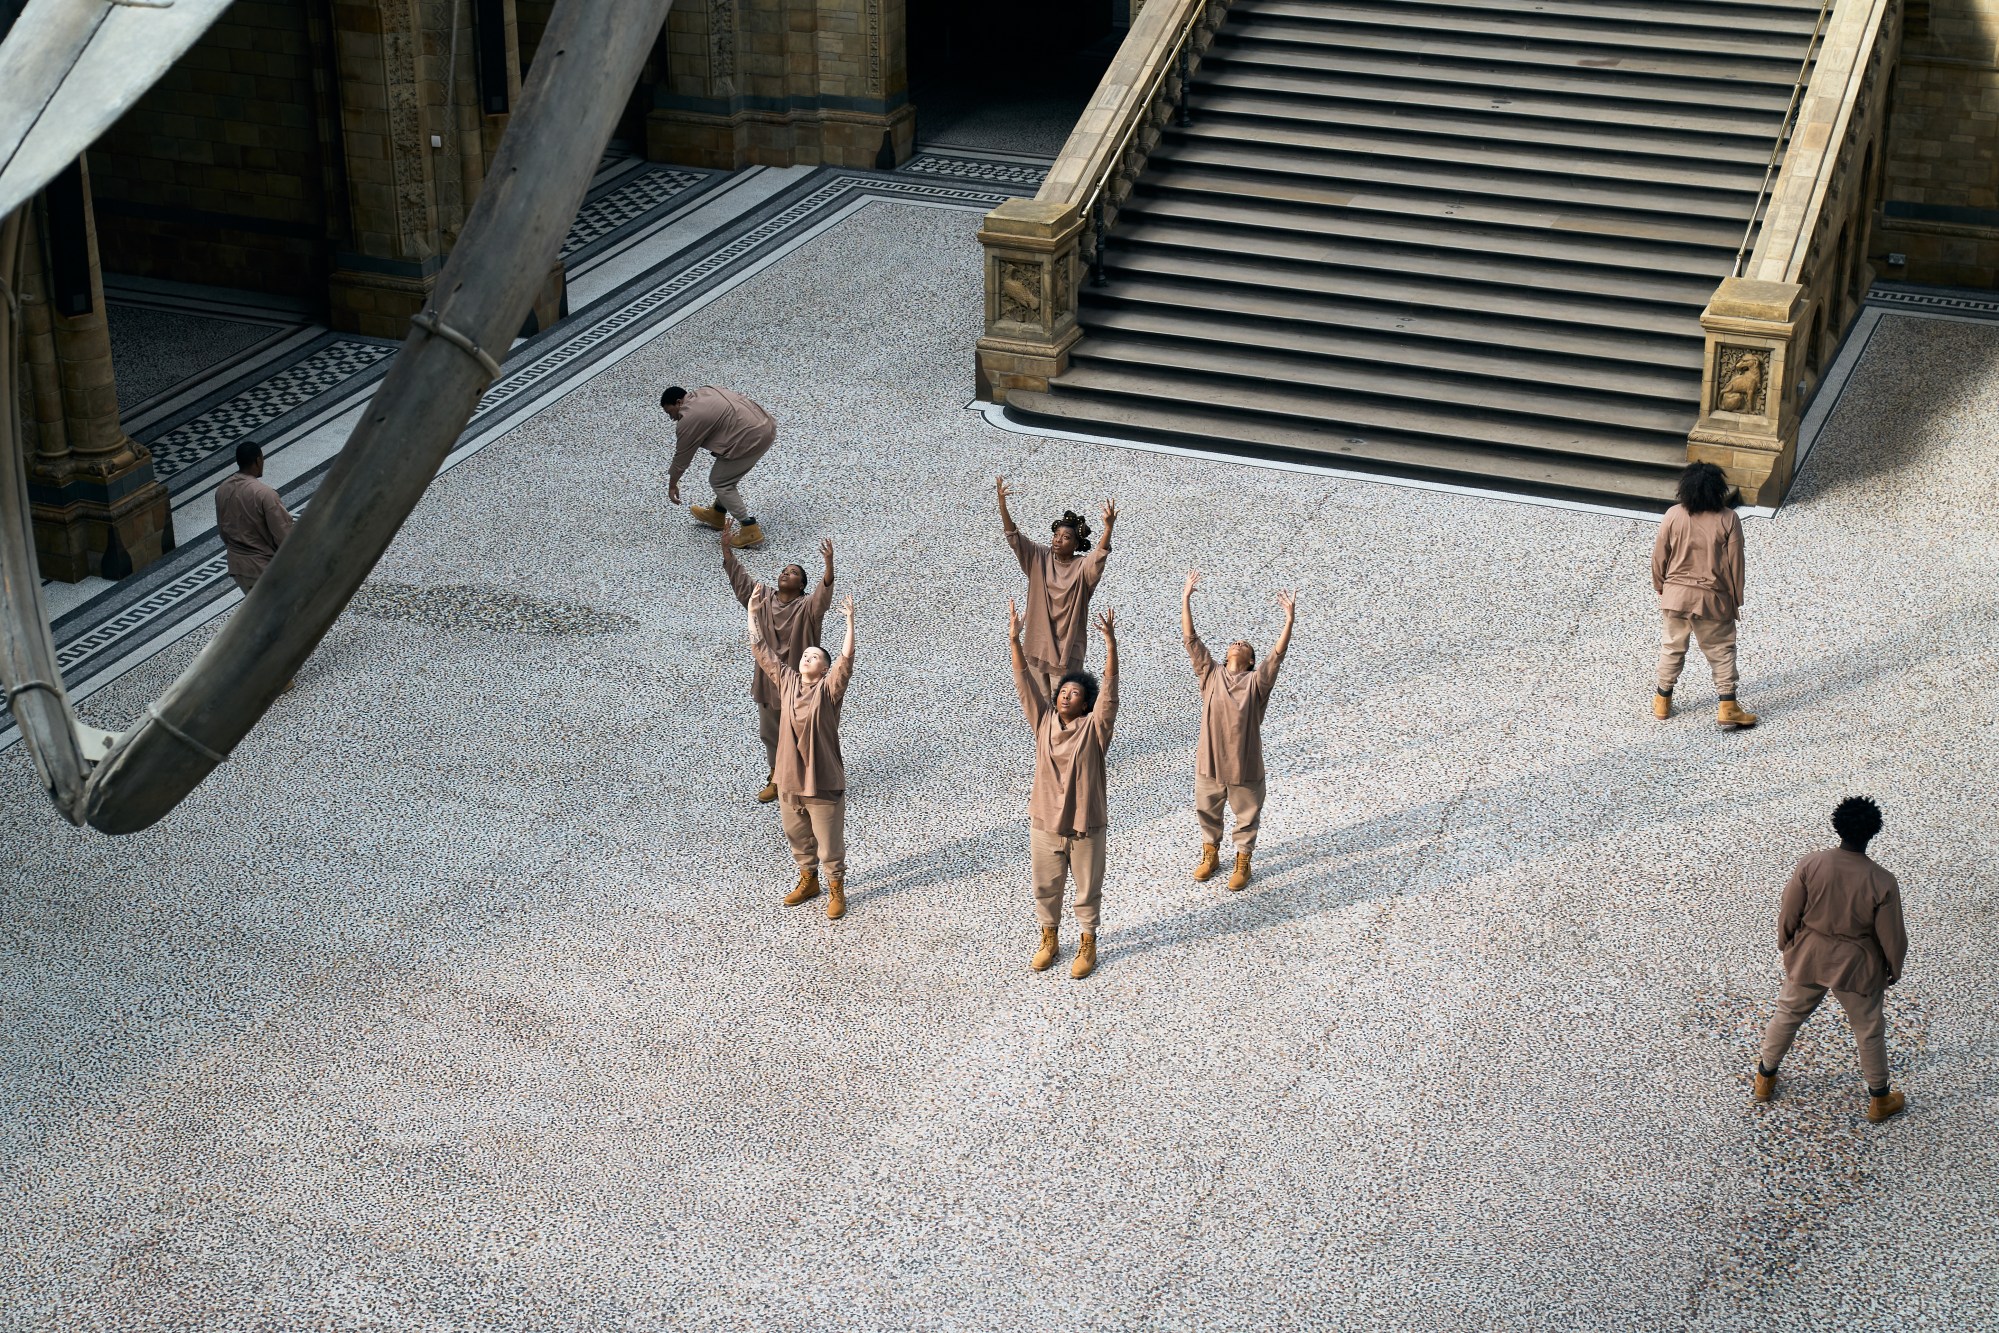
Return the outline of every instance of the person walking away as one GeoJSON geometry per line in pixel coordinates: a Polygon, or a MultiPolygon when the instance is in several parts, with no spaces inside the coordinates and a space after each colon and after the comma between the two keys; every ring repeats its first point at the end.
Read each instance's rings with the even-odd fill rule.
{"type": "Polygon", "coordinates": [[[675,505],[682,503],[679,482],[698,450],[707,450],[713,457],[708,481],[715,498],[712,506],[690,505],[690,516],[712,528],[722,528],[725,515],[734,517],[742,528],[733,540],[738,547],[757,547],[764,539],[759,521],[749,513],[738,486],[775,443],[776,423],[764,409],[743,395],[710,385],[690,391],[674,385],[662,391],[660,406],[676,425],[675,451],[669,469],[669,498],[675,505]]]}
{"type": "Polygon", "coordinates": [[[1720,467],[1705,462],[1688,465],[1679,481],[1678,502],[1667,511],[1656,536],[1652,559],[1652,581],[1660,602],[1664,631],[1652,709],[1660,721],[1672,716],[1671,695],[1683,668],[1690,636],[1697,643],[1709,662],[1718,695],[1717,723],[1730,729],[1754,727],[1759,718],[1737,706],[1737,622],[1744,595],[1744,553],[1741,520],[1727,503],[1727,481],[1720,467]]]}
{"type": "Polygon", "coordinates": [[[1781,896],[1778,918],[1778,942],[1787,975],[1764,1036],[1753,1085],[1754,1099],[1767,1102],[1774,1095],[1778,1069],[1798,1030],[1830,991],[1849,1019],[1869,1095],[1866,1119],[1879,1124],[1905,1108],[1905,1096],[1891,1088],[1885,1042],[1884,993],[1903,976],[1907,940],[1898,881],[1867,855],[1867,847],[1883,826],[1881,811],[1870,798],[1854,797],[1841,801],[1831,816],[1840,846],[1811,853],[1798,862],[1781,896]]]}
{"type": "Polygon", "coordinates": [[[228,573],[246,595],[252,590],[294,526],[295,518],[285,507],[277,492],[263,480],[264,458],[259,444],[245,440],[235,448],[239,471],[222,482],[215,492],[217,531],[225,547],[228,573]]]}
{"type": "MultiPolygon", "coordinates": [[[[754,578],[736,557],[727,515],[720,531],[723,568],[740,603],[747,608],[755,589],[767,589],[771,628],[768,644],[780,662],[796,670],[804,650],[821,646],[823,620],[831,605],[834,577],[833,546],[829,538],[821,543],[823,570],[819,586],[806,596],[807,571],[795,563],[781,569],[774,592],[754,578]]],[[[763,804],[775,800],[778,793],[775,777],[780,702],[778,688],[760,668],[753,667],[751,697],[758,710],[759,734],[767,754],[767,777],[756,799],[763,804]]]]}
{"type": "Polygon", "coordinates": [[[779,724],[775,774],[782,825],[798,868],[798,881],[783,901],[788,906],[801,905],[820,894],[819,871],[823,866],[827,879],[829,920],[839,920],[846,912],[845,773],[839,735],[841,712],[851,676],[855,650],[855,600],[849,594],[840,605],[847,626],[841,655],[831,659],[821,646],[804,649],[797,669],[782,663],[773,651],[769,590],[759,586],[752,594],[748,608],[749,636],[759,668],[779,689],[779,724]]]}
{"type": "Polygon", "coordinates": [[[1103,538],[1092,552],[1088,522],[1072,511],[1051,523],[1051,541],[1045,546],[1021,535],[1010,515],[1007,503],[1011,493],[1002,476],[995,479],[999,508],[1006,539],[1028,579],[1024,652],[1047,700],[1054,700],[1064,675],[1082,669],[1086,651],[1090,600],[1102,577],[1118,512],[1112,499],[1102,509],[1103,538]]]}
{"type": "Polygon", "coordinates": [[[1272,690],[1290,641],[1295,617],[1295,596],[1286,590],[1274,595],[1286,619],[1269,655],[1259,665],[1252,645],[1244,639],[1231,644],[1220,667],[1196,632],[1191,603],[1200,581],[1199,571],[1190,570],[1183,589],[1182,612],[1183,641],[1197,680],[1202,710],[1196,758],[1195,811],[1203,842],[1193,879],[1203,883],[1218,872],[1224,805],[1234,814],[1235,865],[1226,887],[1233,892],[1245,888],[1252,877],[1252,861],[1266,795],[1261,729],[1272,690]]]}
{"type": "Polygon", "coordinates": [[[1118,666],[1114,611],[1106,609],[1094,622],[1105,642],[1106,654],[1102,683],[1080,667],[1065,673],[1051,699],[1022,649],[1023,620],[1012,598],[1008,606],[1011,661],[1020,702],[1037,744],[1030,808],[1031,868],[1041,943],[1030,964],[1036,972],[1050,968],[1058,953],[1060,913],[1066,880],[1074,883],[1073,911],[1082,936],[1070,976],[1082,980],[1095,970],[1108,823],[1105,752],[1112,738],[1118,705],[1118,666]]]}

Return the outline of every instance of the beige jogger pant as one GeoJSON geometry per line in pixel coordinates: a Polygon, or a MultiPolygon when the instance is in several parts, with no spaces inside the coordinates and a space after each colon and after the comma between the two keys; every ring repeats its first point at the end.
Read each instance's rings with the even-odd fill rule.
{"type": "Polygon", "coordinates": [[[748,454],[730,459],[716,458],[710,469],[709,484],[716,498],[716,506],[743,523],[751,516],[739,491],[737,485],[754,467],[776,442],[774,433],[771,442],[748,454]]]}
{"type": "MultiPolygon", "coordinates": [[[[1866,993],[1834,990],[1832,994],[1846,1014],[1855,1038],[1860,1065],[1870,1090],[1889,1087],[1889,1072],[1885,1044],[1883,992],[1866,993]]],[[[1780,991],[1776,1010],[1766,1028],[1760,1059],[1762,1068],[1775,1071],[1790,1047],[1798,1029],[1820,1004],[1828,988],[1787,979],[1780,991]]]]}
{"type": "Polygon", "coordinates": [[[803,797],[782,793],[779,798],[782,825],[800,872],[822,865],[829,879],[844,879],[846,867],[845,852],[845,805],[844,792],[830,797],[803,797]]]}
{"type": "Polygon", "coordinates": [[[1224,804],[1234,813],[1233,841],[1238,852],[1245,855],[1253,853],[1260,825],[1260,816],[1265,797],[1265,783],[1261,781],[1251,784],[1227,784],[1197,775],[1195,790],[1195,812],[1205,842],[1219,845],[1222,837],[1224,804]]]}
{"type": "Polygon", "coordinates": [[[1657,687],[1661,693],[1670,693],[1681,674],[1687,651],[1689,636],[1693,637],[1709,662],[1718,695],[1734,697],[1738,682],[1736,659],[1737,621],[1686,617],[1668,611],[1662,612],[1663,628],[1661,655],[1657,675],[1657,687]]]}
{"type": "Polygon", "coordinates": [[[767,776],[774,776],[775,753],[779,734],[779,716],[776,708],[760,705],[758,706],[759,722],[759,734],[767,755],[767,776]]]}
{"type": "Polygon", "coordinates": [[[1073,914],[1083,933],[1097,933],[1107,837],[1105,829],[1084,836],[1067,836],[1030,828],[1031,866],[1039,926],[1052,929],[1059,925],[1065,878],[1074,880],[1073,914]]]}

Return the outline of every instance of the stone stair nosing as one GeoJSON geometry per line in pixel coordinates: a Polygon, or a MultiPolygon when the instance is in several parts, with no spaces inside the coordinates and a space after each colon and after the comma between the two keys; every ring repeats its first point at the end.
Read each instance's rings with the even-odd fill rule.
{"type": "Polygon", "coordinates": [[[1719,33],[1748,33],[1769,41],[1808,39],[1815,24],[1818,3],[1719,4],[1685,0],[1669,6],[1620,3],[1612,0],[1537,0],[1527,12],[1514,0],[1342,0],[1336,5],[1295,0],[1234,0],[1237,18],[1292,17],[1311,19],[1330,12],[1377,11],[1385,8],[1428,16],[1434,24],[1463,20],[1524,23],[1542,18],[1561,25],[1580,25],[1596,30],[1656,32],[1667,31],[1697,39],[1719,33]]]}

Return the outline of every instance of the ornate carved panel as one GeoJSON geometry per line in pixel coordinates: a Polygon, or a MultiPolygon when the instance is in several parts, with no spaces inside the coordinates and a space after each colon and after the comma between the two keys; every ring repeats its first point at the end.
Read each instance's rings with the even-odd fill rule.
{"type": "Polygon", "coordinates": [[[1732,347],[1725,345],[1717,351],[1716,396],[1713,410],[1756,416],[1766,415],[1767,391],[1771,354],[1768,349],[1732,347]]]}
{"type": "Polygon", "coordinates": [[[1018,261],[1000,260],[997,264],[997,282],[999,317],[1002,321],[1042,326],[1044,305],[1041,290],[1041,274],[1038,266],[1018,261]]]}

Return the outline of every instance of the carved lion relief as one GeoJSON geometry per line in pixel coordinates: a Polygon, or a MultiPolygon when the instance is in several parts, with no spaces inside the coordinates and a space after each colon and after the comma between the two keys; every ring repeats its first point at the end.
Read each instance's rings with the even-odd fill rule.
{"type": "Polygon", "coordinates": [[[1715,410],[1748,415],[1765,415],[1766,395],[1770,357],[1769,350],[1722,347],[1718,355],[1715,410]]]}

